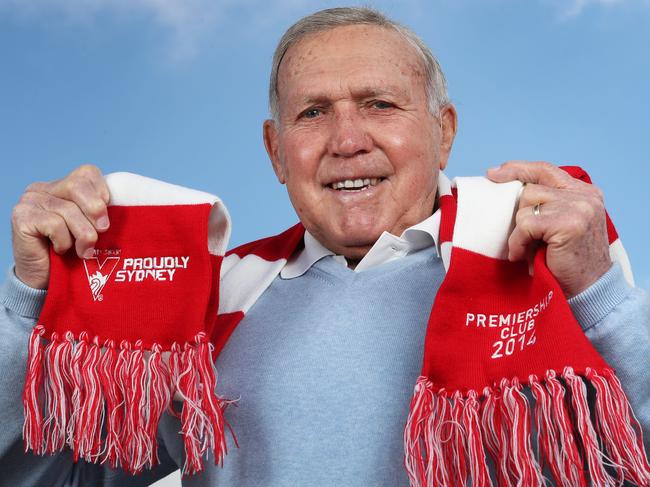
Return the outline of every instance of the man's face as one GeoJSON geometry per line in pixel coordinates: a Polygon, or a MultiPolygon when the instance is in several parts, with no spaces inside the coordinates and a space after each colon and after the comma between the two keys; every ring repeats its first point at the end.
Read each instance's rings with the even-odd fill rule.
{"type": "Polygon", "coordinates": [[[361,259],[385,230],[397,235],[432,214],[436,194],[438,170],[445,167],[455,132],[456,116],[452,106],[445,107],[437,118],[428,111],[423,67],[413,48],[394,31],[373,26],[356,25],[337,28],[305,38],[288,50],[280,66],[278,82],[280,117],[279,127],[271,121],[265,121],[264,132],[265,143],[279,181],[287,186],[291,201],[304,227],[327,248],[350,259],[361,259]]]}

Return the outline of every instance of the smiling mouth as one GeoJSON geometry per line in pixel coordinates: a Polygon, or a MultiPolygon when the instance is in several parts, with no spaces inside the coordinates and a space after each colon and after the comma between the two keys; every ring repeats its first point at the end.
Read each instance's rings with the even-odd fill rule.
{"type": "Polygon", "coordinates": [[[379,177],[381,178],[350,179],[343,180],[331,183],[327,186],[331,189],[339,191],[344,191],[348,192],[355,191],[363,191],[382,182],[385,178],[379,177]]]}

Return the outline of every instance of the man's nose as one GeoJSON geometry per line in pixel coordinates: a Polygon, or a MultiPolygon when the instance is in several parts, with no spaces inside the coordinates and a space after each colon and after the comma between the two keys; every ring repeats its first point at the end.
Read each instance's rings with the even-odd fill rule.
{"type": "Polygon", "coordinates": [[[329,145],[330,153],[335,156],[344,157],[352,157],[358,154],[370,152],[372,145],[372,138],[367,129],[365,121],[359,112],[358,107],[347,107],[340,109],[336,109],[333,117],[329,145]]]}

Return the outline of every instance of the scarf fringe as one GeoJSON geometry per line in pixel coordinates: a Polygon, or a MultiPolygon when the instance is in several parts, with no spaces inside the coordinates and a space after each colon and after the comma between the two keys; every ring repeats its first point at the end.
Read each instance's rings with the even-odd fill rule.
{"type": "Polygon", "coordinates": [[[43,338],[46,329],[39,325],[34,328],[29,341],[28,364],[23,399],[25,421],[23,431],[25,451],[31,450],[40,455],[57,453],[67,446],[72,450],[74,461],[107,462],[113,468],[122,467],[133,475],[159,464],[157,441],[158,424],[165,409],[180,418],[186,456],[182,474],[193,474],[202,471],[204,457],[213,451],[215,463],[221,465],[227,450],[225,428],[230,428],[223,416],[224,408],[235,401],[219,398],[215,393],[217,378],[212,358],[212,347],[204,333],[197,334],[193,343],[185,343],[183,349],[176,343],[171,348],[168,361],[164,360],[162,347],[155,343],[150,350],[145,350],[141,341],[133,343],[122,341],[118,347],[109,339],[101,346],[96,336],[92,341],[84,331],[76,339],[70,331],[62,338],[54,332],[47,343],[43,338]],[[173,409],[172,402],[175,392],[183,398],[184,404],[180,414],[173,409]]]}
{"type": "Polygon", "coordinates": [[[543,485],[547,483],[542,470],[548,468],[556,485],[565,487],[608,486],[621,485],[625,480],[640,486],[650,486],[650,466],[644,449],[641,428],[633,413],[619,381],[611,369],[596,370],[587,368],[583,377],[576,375],[572,368],[566,367],[559,378],[553,370],[548,370],[542,381],[532,374],[527,380],[535,403],[524,394],[523,387],[517,379],[503,380],[494,388],[484,388],[481,398],[473,389],[464,394],[436,388],[428,378],[421,376],[417,381],[404,434],[405,452],[405,466],[412,486],[463,486],[469,484],[478,487],[492,486],[486,453],[492,458],[498,486],[543,485]],[[587,383],[591,384],[596,393],[594,407],[589,410],[587,383]],[[537,432],[537,455],[533,450],[531,426],[534,420],[537,432]]]}

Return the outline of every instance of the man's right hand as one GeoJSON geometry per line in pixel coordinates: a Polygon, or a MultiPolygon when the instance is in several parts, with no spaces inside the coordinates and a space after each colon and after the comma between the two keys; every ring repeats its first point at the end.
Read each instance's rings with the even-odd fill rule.
{"type": "Polygon", "coordinates": [[[15,264],[15,274],[22,282],[33,288],[44,289],[48,286],[50,269],[49,252],[50,241],[56,253],[61,254],[66,252],[74,245],[76,253],[80,258],[91,257],[98,237],[98,232],[107,231],[109,224],[107,206],[109,199],[109,192],[101,172],[95,165],[82,165],[73,171],[65,178],[49,182],[39,182],[29,185],[12,211],[12,239],[15,264]]]}

